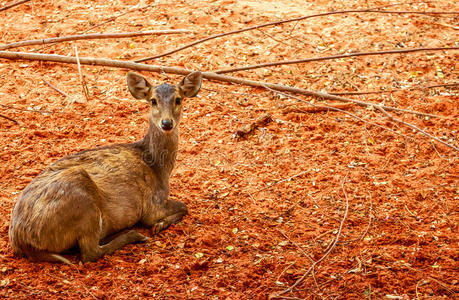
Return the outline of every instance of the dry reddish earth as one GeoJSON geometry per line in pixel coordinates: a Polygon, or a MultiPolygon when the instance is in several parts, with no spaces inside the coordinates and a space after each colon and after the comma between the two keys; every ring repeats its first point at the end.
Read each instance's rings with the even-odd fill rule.
{"type": "MultiPolygon", "coordinates": [[[[21,190],[47,165],[65,155],[97,146],[139,140],[146,131],[148,104],[132,100],[125,85],[125,70],[91,66],[82,66],[90,93],[90,102],[84,100],[76,66],[42,62],[0,60],[0,113],[16,120],[19,125],[0,117],[0,296],[8,298],[58,298],[263,299],[290,286],[310,268],[312,261],[322,257],[336,236],[346,208],[346,200],[341,185],[343,181],[349,203],[348,212],[336,248],[287,296],[306,298],[454,298],[458,292],[458,152],[431,140],[407,127],[390,121],[377,111],[355,106],[346,109],[363,119],[393,129],[396,133],[366,124],[340,112],[304,113],[307,104],[259,89],[205,81],[199,97],[187,101],[181,128],[180,151],[176,168],[171,179],[171,198],[186,202],[191,213],[181,222],[140,245],[130,245],[94,263],[80,264],[77,256],[67,256],[75,265],[36,263],[14,256],[8,244],[8,231],[10,212],[21,190]],[[270,113],[274,121],[256,130],[245,139],[236,139],[235,132],[264,113],[270,113]],[[63,97],[45,84],[44,79],[66,92],[71,98],[63,97]]],[[[157,54],[209,35],[254,25],[326,11],[385,5],[390,1],[273,1],[125,1],[32,1],[0,13],[1,43],[81,33],[138,5],[152,4],[149,8],[128,13],[88,32],[120,32],[159,29],[192,29],[194,34],[71,42],[11,50],[73,55],[77,43],[80,56],[133,60],[157,54]]],[[[409,14],[354,13],[314,18],[215,39],[150,63],[205,71],[264,62],[331,55],[351,51],[372,51],[399,48],[459,46],[458,16],[432,16],[409,14]]],[[[371,56],[259,69],[231,74],[239,77],[300,87],[317,91],[368,91],[397,88],[403,91],[348,97],[438,115],[432,118],[403,114],[397,116],[458,147],[458,86],[418,89],[425,86],[459,82],[458,51],[433,51],[398,55],[371,56]]],[[[459,1],[443,0],[425,4],[395,6],[391,10],[442,11],[459,12],[459,1]]],[[[155,82],[176,82],[179,78],[172,75],[143,73],[155,82]]],[[[150,229],[141,229],[144,234],[151,236],[150,229]]]]}

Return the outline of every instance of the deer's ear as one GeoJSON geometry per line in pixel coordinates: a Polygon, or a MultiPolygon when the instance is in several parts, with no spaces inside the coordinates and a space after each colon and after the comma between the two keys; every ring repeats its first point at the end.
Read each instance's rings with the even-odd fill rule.
{"type": "Polygon", "coordinates": [[[196,96],[199,91],[201,87],[202,81],[202,76],[201,72],[197,71],[192,73],[191,73],[185,77],[183,79],[178,86],[178,88],[180,92],[183,97],[188,97],[188,98],[196,96]]]}
{"type": "Polygon", "coordinates": [[[144,99],[148,100],[150,96],[151,90],[151,86],[148,82],[142,75],[132,72],[128,72],[127,77],[127,84],[130,92],[134,98],[139,99],[144,99]]]}

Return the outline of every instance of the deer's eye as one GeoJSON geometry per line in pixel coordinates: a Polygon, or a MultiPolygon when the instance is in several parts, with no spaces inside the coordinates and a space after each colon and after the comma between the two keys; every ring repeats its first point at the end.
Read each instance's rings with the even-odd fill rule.
{"type": "Polygon", "coordinates": [[[176,105],[180,105],[182,100],[180,97],[178,97],[175,99],[176,105]]]}
{"type": "Polygon", "coordinates": [[[149,101],[151,101],[152,105],[156,106],[157,104],[157,100],[154,98],[153,98],[149,101]]]}

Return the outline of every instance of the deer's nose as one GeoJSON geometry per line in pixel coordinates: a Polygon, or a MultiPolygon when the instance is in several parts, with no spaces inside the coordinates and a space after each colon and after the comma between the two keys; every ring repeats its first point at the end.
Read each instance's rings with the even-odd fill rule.
{"type": "Polygon", "coordinates": [[[172,129],[173,127],[173,121],[170,119],[163,119],[161,122],[161,128],[166,131],[168,131],[172,129]]]}

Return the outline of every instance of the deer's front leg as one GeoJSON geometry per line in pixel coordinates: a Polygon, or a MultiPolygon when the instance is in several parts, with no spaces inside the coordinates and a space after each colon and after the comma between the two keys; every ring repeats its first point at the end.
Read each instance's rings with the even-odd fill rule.
{"type": "Polygon", "coordinates": [[[142,224],[147,227],[152,227],[153,233],[157,233],[167,228],[172,224],[178,223],[188,212],[187,206],[183,203],[178,201],[171,200],[167,200],[164,205],[159,208],[149,216],[147,216],[141,220],[142,224]]]}

